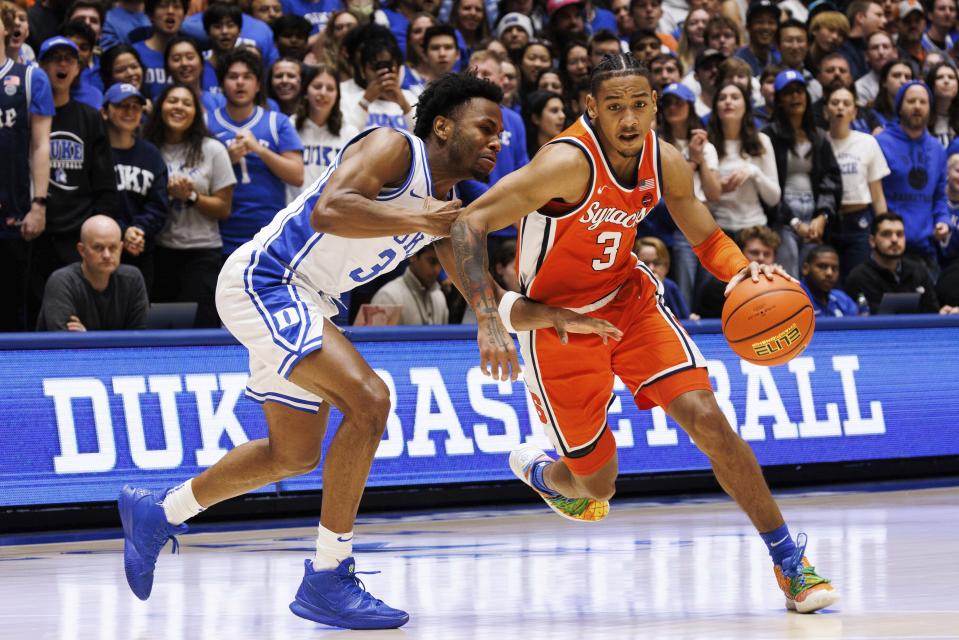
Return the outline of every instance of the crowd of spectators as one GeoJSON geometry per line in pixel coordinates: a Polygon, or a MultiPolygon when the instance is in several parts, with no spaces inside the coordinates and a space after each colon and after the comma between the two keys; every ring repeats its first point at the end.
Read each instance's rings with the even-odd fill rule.
{"type": "MultiPolygon", "coordinates": [[[[0,331],[143,328],[150,303],[196,303],[195,327],[221,326],[212,298],[221,262],[323,173],[346,143],[361,130],[381,126],[412,130],[416,100],[430,80],[466,68],[504,89],[502,149],[489,181],[464,181],[457,189],[466,204],[477,198],[583,114],[591,70],[606,54],[628,51],[647,64],[658,99],[657,133],[682,152],[692,170],[695,193],[752,260],[780,263],[803,283],[818,313],[839,316],[886,312],[886,293],[918,293],[916,304],[895,307],[920,312],[959,313],[959,27],[954,0],[450,0],[83,0],[0,0],[0,210],[0,262],[4,271],[0,331]]],[[[682,318],[719,317],[723,287],[701,267],[662,202],[642,221],[634,250],[664,281],[667,303],[682,318]]],[[[469,323],[471,314],[445,277],[431,248],[410,258],[406,268],[352,292],[338,321],[353,322],[364,304],[400,307],[402,324],[469,323]]],[[[502,286],[517,290],[515,229],[496,231],[490,245],[491,269],[502,286]]]]}

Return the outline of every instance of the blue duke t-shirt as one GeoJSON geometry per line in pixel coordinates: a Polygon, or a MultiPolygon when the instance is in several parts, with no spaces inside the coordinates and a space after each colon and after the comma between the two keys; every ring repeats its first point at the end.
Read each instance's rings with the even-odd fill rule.
{"type": "Polygon", "coordinates": [[[163,52],[154,50],[147,45],[145,41],[139,41],[132,45],[140,56],[144,69],[143,89],[147,97],[153,99],[157,98],[167,83],[164,56],[163,52]]]}

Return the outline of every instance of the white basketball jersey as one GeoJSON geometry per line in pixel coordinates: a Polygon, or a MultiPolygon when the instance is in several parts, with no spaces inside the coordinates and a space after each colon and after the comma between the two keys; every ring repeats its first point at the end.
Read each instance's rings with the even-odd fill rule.
{"type": "MultiPolygon", "coordinates": [[[[372,129],[355,136],[343,149],[321,177],[274,217],[272,221],[255,235],[252,241],[257,247],[245,272],[246,285],[251,288],[289,282],[294,279],[322,293],[337,296],[394,269],[405,259],[438,238],[423,233],[362,239],[346,238],[315,231],[310,223],[311,213],[328,180],[341,163],[343,155],[351,145],[376,129],[372,129]]],[[[407,139],[411,152],[411,165],[405,181],[399,188],[382,190],[376,199],[400,208],[422,211],[425,196],[434,197],[425,145],[420,139],[405,131],[395,131],[407,139]]]]}

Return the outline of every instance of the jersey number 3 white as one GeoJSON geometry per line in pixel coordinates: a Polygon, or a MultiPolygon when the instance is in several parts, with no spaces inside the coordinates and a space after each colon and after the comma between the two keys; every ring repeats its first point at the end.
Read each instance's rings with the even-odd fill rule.
{"type": "Polygon", "coordinates": [[[598,234],[596,242],[603,247],[603,258],[593,259],[591,264],[594,271],[599,271],[610,268],[614,264],[621,241],[622,237],[622,232],[616,232],[606,231],[598,234]]]}

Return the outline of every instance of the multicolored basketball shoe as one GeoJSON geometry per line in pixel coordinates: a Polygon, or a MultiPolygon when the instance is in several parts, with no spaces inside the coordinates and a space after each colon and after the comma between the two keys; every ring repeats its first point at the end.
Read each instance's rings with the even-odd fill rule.
{"type": "Polygon", "coordinates": [[[831,585],[830,581],[818,575],[804,554],[807,542],[805,533],[800,533],[796,539],[797,550],[780,565],[773,565],[777,581],[786,597],[786,607],[799,613],[811,613],[835,604],[840,598],[839,592],[831,585]]]}
{"type": "Polygon", "coordinates": [[[512,471],[518,478],[533,489],[546,503],[552,510],[564,518],[579,522],[597,522],[604,519],[609,513],[609,501],[599,501],[588,498],[568,498],[561,495],[551,496],[537,489],[533,484],[530,477],[535,464],[545,461],[554,461],[542,451],[530,446],[524,446],[510,452],[509,464],[512,471]]]}

